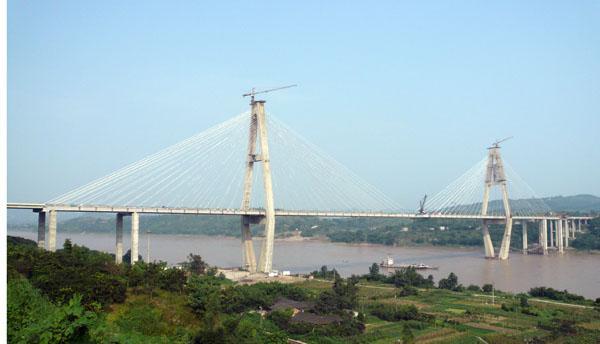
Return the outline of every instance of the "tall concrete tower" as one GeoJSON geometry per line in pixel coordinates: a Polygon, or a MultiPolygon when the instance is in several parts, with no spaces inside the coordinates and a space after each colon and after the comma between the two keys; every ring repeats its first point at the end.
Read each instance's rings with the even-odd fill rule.
{"type": "MultiPolygon", "coordinates": [[[[487,215],[488,211],[489,199],[491,188],[498,185],[502,191],[503,204],[505,219],[505,230],[500,250],[497,257],[502,260],[507,259],[509,251],[512,226],[512,219],[505,174],[502,159],[500,155],[500,148],[499,144],[507,139],[496,142],[489,148],[483,199],[481,213],[483,215],[487,215]]],[[[494,258],[495,254],[488,227],[490,220],[483,220],[483,224],[482,228],[484,245],[486,258],[494,258]]]]}
{"type": "Polygon", "coordinates": [[[244,190],[241,209],[246,210],[250,209],[250,204],[252,191],[253,173],[254,164],[257,162],[262,162],[262,169],[265,203],[264,201],[265,213],[265,217],[247,216],[242,216],[241,223],[241,227],[244,267],[251,272],[270,272],[272,269],[272,264],[275,224],[275,217],[274,202],[269,154],[268,133],[264,108],[265,101],[253,99],[255,94],[254,90],[251,94],[251,117],[247,155],[244,183],[244,190]],[[263,242],[258,267],[257,267],[250,227],[250,225],[255,223],[264,224],[265,228],[264,233],[265,238],[263,242]],[[260,153],[257,152],[255,145],[258,137],[260,148],[260,153]]]}

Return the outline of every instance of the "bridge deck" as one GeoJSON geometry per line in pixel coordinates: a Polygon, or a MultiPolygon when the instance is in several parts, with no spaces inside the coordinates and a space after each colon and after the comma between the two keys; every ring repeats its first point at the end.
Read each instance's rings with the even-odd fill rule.
{"type": "MultiPolygon", "coordinates": [[[[144,207],[122,206],[59,205],[34,203],[7,203],[7,209],[30,209],[37,212],[54,210],[62,212],[84,212],[107,213],[131,213],[136,212],[142,214],[180,214],[203,215],[214,215],[237,216],[247,215],[252,216],[261,216],[265,214],[265,210],[259,209],[242,210],[240,209],[213,209],[191,208],[163,207],[144,207]]],[[[446,214],[422,214],[395,212],[366,212],[354,211],[350,212],[334,211],[299,211],[275,210],[275,216],[284,216],[321,217],[336,217],[341,218],[345,217],[376,218],[432,219],[457,219],[486,220],[504,220],[503,216],[464,215],[446,214]]],[[[538,216],[514,216],[513,219],[518,220],[531,220],[552,219],[557,220],[563,217],[555,215],[540,215],[538,216]]],[[[587,216],[569,216],[568,219],[573,219],[588,220],[592,218],[587,216]]]]}

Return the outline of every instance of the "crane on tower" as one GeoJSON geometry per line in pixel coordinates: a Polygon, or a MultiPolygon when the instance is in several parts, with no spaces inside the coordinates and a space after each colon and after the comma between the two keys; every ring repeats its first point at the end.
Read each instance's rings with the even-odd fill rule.
{"type": "Polygon", "coordinates": [[[251,90],[251,91],[242,95],[243,97],[247,97],[250,96],[251,98],[251,102],[255,102],[255,95],[267,93],[275,91],[294,87],[299,86],[296,84],[291,84],[293,85],[289,85],[270,89],[258,91],[256,91],[254,87],[251,90]]]}

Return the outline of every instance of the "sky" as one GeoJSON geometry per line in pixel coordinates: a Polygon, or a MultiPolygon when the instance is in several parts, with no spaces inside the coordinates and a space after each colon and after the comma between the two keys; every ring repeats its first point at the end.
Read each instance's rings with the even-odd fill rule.
{"type": "Polygon", "coordinates": [[[502,147],[503,156],[539,196],[600,194],[600,1],[513,1],[491,2],[465,1],[427,2],[304,1],[300,2],[264,1],[199,2],[195,1],[8,1],[8,202],[44,202],[248,110],[248,100],[240,96],[252,87],[267,88],[296,83],[299,87],[267,95],[267,111],[405,207],[416,208],[423,194],[435,194],[487,155],[486,149],[494,140],[513,135],[502,147]]]}

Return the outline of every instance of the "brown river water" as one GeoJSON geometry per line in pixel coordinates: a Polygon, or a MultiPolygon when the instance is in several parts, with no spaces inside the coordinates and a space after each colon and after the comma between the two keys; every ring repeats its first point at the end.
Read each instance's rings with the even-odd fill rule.
{"type": "MultiPolygon", "coordinates": [[[[313,240],[297,241],[276,240],[274,251],[274,269],[289,270],[293,273],[305,273],[319,269],[323,265],[336,269],[344,276],[367,273],[370,265],[374,262],[380,263],[388,254],[394,257],[396,263],[423,263],[440,268],[436,270],[424,271],[424,275],[432,274],[437,281],[452,272],[456,273],[462,285],[493,283],[497,289],[505,291],[521,292],[535,286],[545,286],[568,291],[590,298],[600,297],[600,254],[591,254],[568,251],[563,255],[551,254],[547,256],[529,255],[513,252],[507,261],[488,260],[483,258],[483,249],[435,247],[394,247],[379,245],[361,245],[334,243],[313,240]]],[[[150,234],[150,255],[152,260],[161,260],[173,264],[184,261],[189,253],[200,254],[209,264],[221,267],[231,267],[240,266],[242,257],[240,240],[235,238],[197,235],[166,235],[150,234]]],[[[61,246],[65,239],[69,238],[75,243],[94,249],[114,253],[115,233],[62,233],[58,231],[57,246],[61,246]]],[[[140,233],[140,254],[146,258],[148,237],[145,233],[140,233]]],[[[35,240],[38,234],[31,232],[9,231],[9,235],[13,235],[35,240]]],[[[129,237],[124,235],[124,251],[130,246],[129,237]]],[[[255,251],[259,252],[261,240],[255,240],[255,251]]]]}

